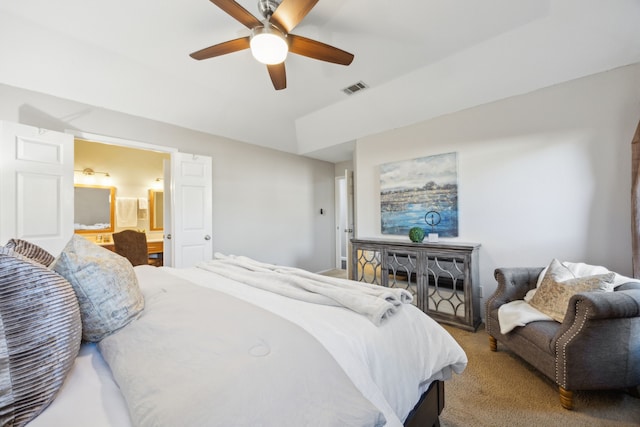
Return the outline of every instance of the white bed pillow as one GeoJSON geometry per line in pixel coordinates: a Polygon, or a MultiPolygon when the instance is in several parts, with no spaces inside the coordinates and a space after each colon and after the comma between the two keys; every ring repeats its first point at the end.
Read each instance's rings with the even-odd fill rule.
{"type": "Polygon", "coordinates": [[[144,299],[139,287],[136,275],[130,262],[125,258],[111,251],[93,243],[82,237],[75,234],[51,267],[70,282],[78,298],[82,320],[83,334],[83,339],[87,341],[96,342],[125,326],[137,317],[144,307],[144,299]]]}

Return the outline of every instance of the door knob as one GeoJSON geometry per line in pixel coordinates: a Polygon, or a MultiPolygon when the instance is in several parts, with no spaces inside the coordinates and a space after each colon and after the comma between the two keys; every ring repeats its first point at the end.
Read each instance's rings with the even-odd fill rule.
{"type": "Polygon", "coordinates": [[[210,235],[206,235],[205,234],[204,239],[208,241],[209,240],[211,239],[210,235]]]}
{"type": "Polygon", "coordinates": [[[166,237],[169,241],[170,240],[172,239],[172,235],[171,234],[167,234],[166,237]]]}

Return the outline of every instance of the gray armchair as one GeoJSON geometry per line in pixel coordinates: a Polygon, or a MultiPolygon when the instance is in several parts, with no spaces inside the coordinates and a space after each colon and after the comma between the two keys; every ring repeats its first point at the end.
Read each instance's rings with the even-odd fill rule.
{"type": "Polygon", "coordinates": [[[489,335],[490,349],[496,352],[498,341],[533,366],[559,386],[561,405],[567,409],[573,409],[573,390],[627,389],[637,398],[640,381],[640,283],[628,283],[618,286],[614,292],[585,292],[574,295],[569,302],[569,308],[562,323],[551,321],[536,321],[515,329],[507,334],[501,334],[497,311],[501,305],[514,300],[522,299],[529,290],[534,288],[542,268],[499,268],[493,273],[498,283],[496,291],[486,302],[486,329],[489,335]]]}

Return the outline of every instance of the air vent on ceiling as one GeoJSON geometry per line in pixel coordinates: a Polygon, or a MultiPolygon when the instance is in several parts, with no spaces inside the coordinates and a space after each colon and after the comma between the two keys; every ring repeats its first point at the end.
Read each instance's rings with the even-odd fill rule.
{"type": "Polygon", "coordinates": [[[368,85],[361,81],[358,82],[343,89],[343,92],[347,94],[347,95],[351,95],[355,93],[364,89],[368,88],[368,85]]]}

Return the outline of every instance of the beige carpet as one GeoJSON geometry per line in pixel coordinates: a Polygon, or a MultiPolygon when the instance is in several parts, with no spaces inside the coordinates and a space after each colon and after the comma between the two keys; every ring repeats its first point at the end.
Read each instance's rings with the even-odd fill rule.
{"type": "Polygon", "coordinates": [[[499,344],[497,353],[489,351],[488,338],[483,325],[474,333],[445,325],[445,327],[465,350],[469,360],[468,368],[460,375],[456,375],[445,383],[445,407],[440,419],[443,427],[559,426],[571,427],[622,426],[640,426],[640,399],[635,398],[624,392],[614,391],[586,391],[574,393],[574,411],[564,410],[560,405],[557,389],[554,384],[521,359],[508,351],[499,344]]]}
{"type": "MultiPolygon", "coordinates": [[[[580,391],[574,393],[574,411],[565,410],[560,405],[557,387],[549,380],[532,367],[499,344],[497,353],[489,351],[488,336],[482,324],[475,334],[449,325],[443,325],[466,351],[469,361],[466,370],[445,383],[445,407],[440,418],[442,427],[623,427],[640,426],[640,400],[620,391],[580,391]]],[[[322,273],[334,277],[346,277],[346,270],[333,270],[322,273]]]]}
{"type": "Polygon", "coordinates": [[[327,276],[341,278],[346,279],[347,277],[347,271],[343,269],[332,269],[334,270],[329,270],[321,272],[320,274],[327,276]]]}

